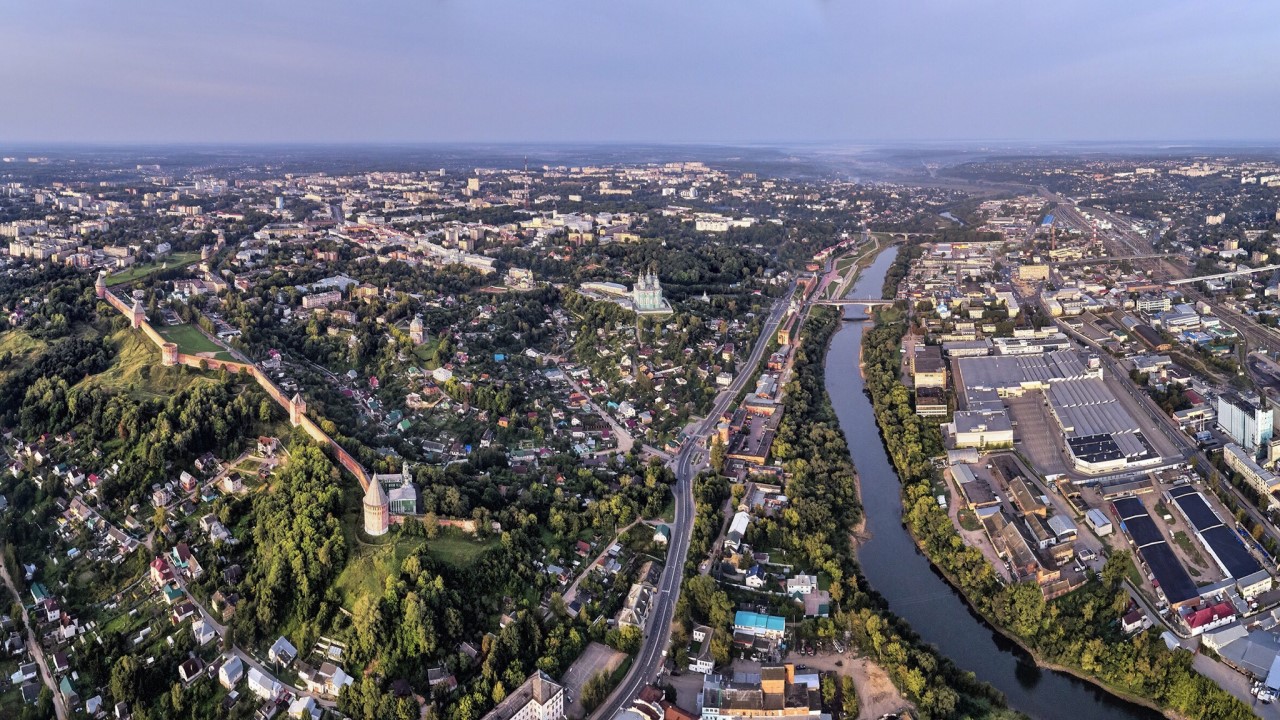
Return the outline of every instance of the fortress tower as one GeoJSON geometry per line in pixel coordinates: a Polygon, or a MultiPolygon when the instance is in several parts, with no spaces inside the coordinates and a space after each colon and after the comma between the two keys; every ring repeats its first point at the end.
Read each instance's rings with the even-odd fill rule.
{"type": "Polygon", "coordinates": [[[98,299],[103,300],[106,298],[107,289],[106,280],[105,282],[106,275],[105,271],[100,271],[95,282],[95,294],[98,299]]]}
{"type": "Polygon", "coordinates": [[[301,424],[302,420],[306,413],[306,405],[305,400],[301,397],[300,393],[295,393],[289,404],[290,422],[295,427],[301,424]]]}
{"type": "Polygon", "coordinates": [[[136,329],[141,327],[142,323],[146,321],[146,313],[140,298],[135,297],[133,305],[130,314],[131,328],[136,329]]]}
{"type": "Polygon", "coordinates": [[[390,522],[390,504],[389,497],[375,477],[369,483],[368,489],[363,499],[363,519],[365,532],[372,536],[380,536],[388,533],[390,522]]]}
{"type": "Polygon", "coordinates": [[[161,346],[162,358],[162,366],[174,366],[178,364],[178,347],[175,343],[167,342],[161,346]]]}

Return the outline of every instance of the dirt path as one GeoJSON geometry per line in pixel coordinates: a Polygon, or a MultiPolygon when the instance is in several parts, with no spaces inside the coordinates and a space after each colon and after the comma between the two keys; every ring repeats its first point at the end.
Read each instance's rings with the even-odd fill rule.
{"type": "Polygon", "coordinates": [[[610,542],[604,545],[602,550],[591,562],[584,565],[582,570],[567,589],[563,592],[562,597],[566,604],[572,602],[576,597],[577,589],[582,581],[589,574],[591,570],[605,558],[613,544],[619,542],[621,537],[642,520],[638,519],[619,530],[610,542]]]}
{"type": "MultiPolygon", "coordinates": [[[[852,677],[859,699],[859,720],[875,720],[886,714],[899,712],[912,707],[892,683],[885,670],[869,659],[841,654],[829,653],[810,657],[793,655],[785,660],[796,665],[807,665],[807,671],[831,672],[852,677]]],[[[735,671],[753,673],[759,671],[760,663],[737,661],[733,666],[735,671]]]]}
{"type": "Polygon", "coordinates": [[[911,706],[893,684],[884,669],[864,657],[845,661],[845,674],[852,676],[859,700],[859,720],[874,720],[891,713],[897,713],[911,706]]]}

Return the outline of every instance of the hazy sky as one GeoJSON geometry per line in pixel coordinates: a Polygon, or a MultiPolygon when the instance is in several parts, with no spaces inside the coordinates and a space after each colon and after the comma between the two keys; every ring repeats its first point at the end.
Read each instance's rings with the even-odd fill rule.
{"type": "Polygon", "coordinates": [[[832,142],[919,140],[1280,140],[1280,2],[1112,0],[857,0],[502,1],[494,0],[216,0],[0,0],[0,141],[157,142],[453,142],[457,141],[832,142]]]}

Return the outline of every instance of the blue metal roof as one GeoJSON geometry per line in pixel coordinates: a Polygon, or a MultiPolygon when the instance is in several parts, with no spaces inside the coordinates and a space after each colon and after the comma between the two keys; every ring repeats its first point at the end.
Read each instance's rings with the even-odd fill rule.
{"type": "Polygon", "coordinates": [[[1053,225],[1055,219],[1054,215],[1051,214],[1044,217],[1041,225],[1047,227],[1053,225]]]}
{"type": "Polygon", "coordinates": [[[738,627],[750,627],[759,630],[767,630],[777,632],[783,632],[785,627],[785,618],[778,616],[774,616],[745,611],[736,611],[734,623],[738,627]]]}

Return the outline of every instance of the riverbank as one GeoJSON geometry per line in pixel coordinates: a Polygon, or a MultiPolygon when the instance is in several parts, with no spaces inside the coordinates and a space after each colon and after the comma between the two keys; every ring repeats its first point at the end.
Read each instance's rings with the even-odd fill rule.
{"type": "Polygon", "coordinates": [[[983,555],[961,541],[947,514],[935,502],[935,472],[929,459],[941,453],[941,436],[937,426],[914,415],[898,377],[898,344],[907,327],[900,313],[884,313],[862,340],[862,359],[880,438],[899,475],[903,523],[913,543],[948,584],[988,626],[1024,650],[1037,666],[1069,674],[1088,682],[1117,697],[1177,717],[1193,719],[1253,717],[1247,706],[1191,669],[1191,655],[1169,652],[1154,632],[1125,639],[1113,622],[1127,599],[1119,585],[1123,577],[1122,557],[1109,563],[1101,579],[1048,604],[1034,584],[1004,585],[983,555]]]}
{"type": "MultiPolygon", "coordinates": [[[[1042,720],[1156,720],[1161,714],[1118,698],[1069,674],[1040,669],[1017,645],[987,626],[962,597],[932,566],[903,526],[903,487],[888,456],[862,376],[853,369],[862,354],[863,336],[871,327],[863,322],[843,322],[831,340],[824,367],[826,395],[835,408],[840,430],[857,468],[866,526],[857,551],[857,564],[867,591],[910,626],[913,634],[972,678],[999,689],[1010,708],[1042,720]]],[[[886,279],[905,272],[906,263],[920,251],[917,244],[889,248],[879,255],[859,280],[850,297],[892,297],[896,288],[886,279]]],[[[885,344],[886,353],[901,363],[897,342],[885,344]]],[[[919,457],[919,465],[927,470],[933,468],[927,457],[919,457]]],[[[937,509],[936,497],[926,498],[937,509]]],[[[902,419],[915,415],[908,409],[902,419]]]]}
{"type": "Polygon", "coordinates": [[[833,607],[829,618],[836,631],[846,631],[851,641],[872,660],[883,667],[897,688],[919,709],[924,717],[937,718],[961,717],[998,719],[1024,717],[1006,708],[1004,699],[995,689],[962,670],[925,641],[906,623],[891,612],[882,595],[872,590],[857,563],[850,534],[864,519],[850,450],[825,387],[824,364],[830,339],[843,324],[836,308],[818,308],[807,316],[796,352],[793,377],[787,388],[788,408],[775,440],[775,457],[790,473],[786,489],[790,502],[778,539],[785,550],[805,558],[806,564],[829,578],[833,607]]]}

